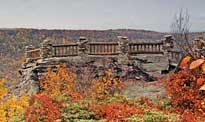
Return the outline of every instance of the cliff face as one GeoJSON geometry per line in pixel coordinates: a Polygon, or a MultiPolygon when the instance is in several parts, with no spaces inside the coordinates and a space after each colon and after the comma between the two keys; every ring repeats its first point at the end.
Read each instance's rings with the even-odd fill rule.
{"type": "Polygon", "coordinates": [[[40,48],[36,48],[32,46],[27,46],[25,51],[26,61],[22,66],[22,69],[18,72],[22,75],[20,83],[16,87],[18,94],[23,89],[28,93],[39,92],[38,83],[45,75],[49,66],[54,71],[56,71],[58,65],[63,64],[69,69],[76,75],[75,77],[78,82],[88,83],[94,79],[98,78],[105,75],[105,71],[112,69],[114,76],[124,80],[125,81],[129,79],[142,79],[146,81],[153,81],[154,79],[146,72],[160,72],[167,69],[174,54],[172,50],[171,36],[163,41],[159,42],[149,42],[151,43],[140,42],[134,43],[125,37],[120,37],[117,42],[90,42],[85,39],[79,39],[78,43],[62,44],[54,44],[49,40],[44,40],[40,48]],[[169,56],[171,53],[171,57],[169,56]]]}
{"type": "Polygon", "coordinates": [[[53,71],[56,71],[56,66],[60,64],[66,65],[68,69],[72,71],[75,75],[75,77],[77,81],[87,83],[94,79],[98,78],[101,76],[103,76],[105,71],[109,69],[113,69],[113,75],[116,77],[121,78],[126,81],[131,79],[134,80],[139,80],[139,79],[147,81],[153,81],[156,79],[155,78],[151,76],[146,72],[146,64],[150,66],[147,69],[152,69],[152,72],[159,72],[166,69],[168,65],[168,59],[166,62],[164,56],[160,55],[156,56],[158,60],[152,60],[152,62],[143,62],[143,60],[150,60],[153,55],[140,58],[135,58],[128,60],[126,58],[122,57],[109,56],[109,57],[100,56],[90,57],[82,57],[78,56],[74,57],[70,57],[48,58],[43,60],[41,59],[37,60],[39,61],[33,62],[25,63],[20,71],[21,75],[21,82],[15,87],[17,95],[21,94],[21,91],[25,91],[31,94],[39,91],[38,82],[45,76],[48,67],[51,67],[53,71]],[[160,69],[159,64],[160,62],[161,67],[160,69]],[[161,64],[165,64],[164,66],[161,64]],[[157,64],[158,61],[158,66],[157,64]]]}

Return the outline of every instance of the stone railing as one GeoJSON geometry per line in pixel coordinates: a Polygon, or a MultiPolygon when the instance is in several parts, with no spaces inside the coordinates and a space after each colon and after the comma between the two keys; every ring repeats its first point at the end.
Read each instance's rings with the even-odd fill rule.
{"type": "Polygon", "coordinates": [[[65,44],[67,45],[64,44],[52,45],[52,49],[53,47],[52,52],[52,57],[62,57],[73,56],[77,56],[78,54],[78,44],[77,43],[73,43],[71,44],[65,44]]]}
{"type": "Polygon", "coordinates": [[[88,55],[118,55],[119,53],[119,49],[118,51],[119,46],[118,42],[90,42],[92,43],[88,43],[88,55]]]}
{"type": "Polygon", "coordinates": [[[162,48],[164,44],[162,43],[164,42],[153,42],[151,43],[130,43],[129,46],[129,53],[132,54],[163,54],[163,50],[162,48]]]}
{"type": "Polygon", "coordinates": [[[44,40],[42,44],[41,45],[40,49],[36,49],[32,46],[27,46],[26,49],[26,56],[27,60],[32,60],[34,61],[41,58],[42,59],[56,57],[61,57],[82,56],[95,56],[99,55],[104,56],[110,56],[108,55],[116,56],[121,55],[128,56],[135,56],[139,54],[161,54],[167,56],[172,60],[178,61],[180,57],[180,53],[179,53],[175,51],[171,51],[172,47],[172,43],[166,39],[170,39],[170,37],[166,37],[164,41],[154,42],[132,42],[125,37],[120,37],[118,41],[110,42],[96,42],[88,41],[84,38],[85,39],[80,39],[77,43],[63,44],[53,44],[48,40],[44,40]]]}

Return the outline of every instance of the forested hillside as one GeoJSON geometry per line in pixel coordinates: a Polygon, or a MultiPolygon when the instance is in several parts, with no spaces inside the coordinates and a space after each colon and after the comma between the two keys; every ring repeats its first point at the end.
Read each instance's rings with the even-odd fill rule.
{"type": "Polygon", "coordinates": [[[20,63],[23,59],[24,48],[27,44],[28,45],[40,46],[41,41],[47,38],[50,38],[57,41],[71,41],[69,40],[76,41],[80,36],[84,36],[91,40],[102,41],[110,41],[116,39],[119,35],[127,36],[131,39],[159,39],[164,35],[161,33],[151,31],[137,30],[103,30],[99,31],[95,30],[48,30],[26,29],[1,29],[0,32],[0,59],[1,57],[0,64],[1,62],[0,69],[0,77],[6,74],[6,76],[18,76],[16,75],[11,75],[15,72],[12,71],[17,71],[17,69],[20,65],[20,63]]]}
{"type": "MultiPolygon", "coordinates": [[[[106,30],[48,30],[42,29],[44,30],[32,29],[0,29],[0,59],[1,57],[0,64],[1,62],[0,69],[0,77],[5,74],[10,75],[14,73],[13,70],[17,71],[16,68],[20,67],[20,63],[23,59],[24,48],[27,44],[28,45],[40,46],[41,41],[47,38],[50,38],[59,42],[62,41],[77,41],[80,36],[84,36],[89,39],[91,40],[100,41],[111,41],[117,39],[118,36],[127,36],[129,39],[134,40],[140,39],[149,40],[159,40],[163,38],[164,33],[157,32],[153,31],[140,30],[128,29],[106,30]]],[[[205,36],[205,33],[194,33],[191,35],[198,36],[205,36]]],[[[16,75],[11,75],[14,76],[18,76],[16,75]]]]}
{"type": "MultiPolygon", "coordinates": [[[[26,92],[25,89],[20,89],[23,95],[19,98],[15,96],[16,90],[20,85],[16,85],[18,81],[18,71],[24,59],[24,47],[31,44],[38,47],[44,39],[49,38],[58,42],[77,41],[80,36],[86,36],[89,40],[102,41],[114,41],[119,36],[126,36],[132,40],[158,40],[162,39],[164,35],[169,33],[162,33],[150,31],[138,30],[106,30],[102,31],[92,30],[47,30],[25,29],[2,29],[0,32],[0,107],[0,122],[17,121],[25,121],[32,122],[41,121],[47,122],[62,121],[68,122],[72,121],[76,122],[80,121],[99,122],[105,121],[109,122],[118,121],[123,121],[132,122],[130,121],[152,122],[156,121],[163,122],[204,122],[205,101],[205,97],[203,93],[205,89],[205,80],[204,76],[205,68],[205,60],[204,56],[200,56],[197,60],[188,55],[182,60],[179,66],[182,69],[177,73],[170,75],[170,79],[165,76],[158,76],[157,81],[153,82],[145,82],[136,78],[136,82],[120,79],[114,76],[111,70],[105,71],[105,74],[98,78],[87,81],[80,82],[75,79],[76,74],[67,69],[65,66],[58,65],[56,71],[52,71],[50,67],[44,78],[40,80],[38,86],[40,90],[37,94],[33,94],[29,95],[30,92],[26,92]],[[148,97],[144,96],[146,93],[148,97]]],[[[205,33],[192,33],[190,37],[192,39],[195,37],[205,37],[205,33]]],[[[26,82],[20,82],[25,86],[28,80],[25,80],[26,82]]]]}

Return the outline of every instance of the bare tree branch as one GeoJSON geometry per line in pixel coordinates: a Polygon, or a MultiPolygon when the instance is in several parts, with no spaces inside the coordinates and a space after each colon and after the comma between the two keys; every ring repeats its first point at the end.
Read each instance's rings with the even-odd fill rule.
{"type": "Polygon", "coordinates": [[[180,13],[175,14],[173,21],[170,27],[171,29],[171,31],[175,39],[175,43],[178,47],[178,49],[180,49],[184,55],[187,55],[188,54],[192,56],[193,58],[194,56],[194,52],[191,45],[191,40],[189,40],[189,36],[190,32],[189,32],[191,24],[190,23],[190,15],[188,14],[188,10],[184,11],[183,10],[182,8],[179,12],[180,13]]]}

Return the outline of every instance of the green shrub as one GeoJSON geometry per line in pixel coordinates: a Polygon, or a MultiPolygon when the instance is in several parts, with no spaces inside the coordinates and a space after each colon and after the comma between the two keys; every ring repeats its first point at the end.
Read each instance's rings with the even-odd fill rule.
{"type": "Polygon", "coordinates": [[[154,111],[150,110],[146,110],[144,114],[141,118],[134,116],[133,115],[130,119],[129,117],[129,122],[176,122],[176,121],[178,117],[176,114],[166,114],[162,112],[154,111]]]}
{"type": "Polygon", "coordinates": [[[95,114],[94,112],[89,110],[84,107],[79,103],[75,102],[73,103],[69,102],[71,103],[66,103],[65,106],[63,114],[64,120],[64,121],[68,122],[76,120],[95,120],[95,114]]]}

